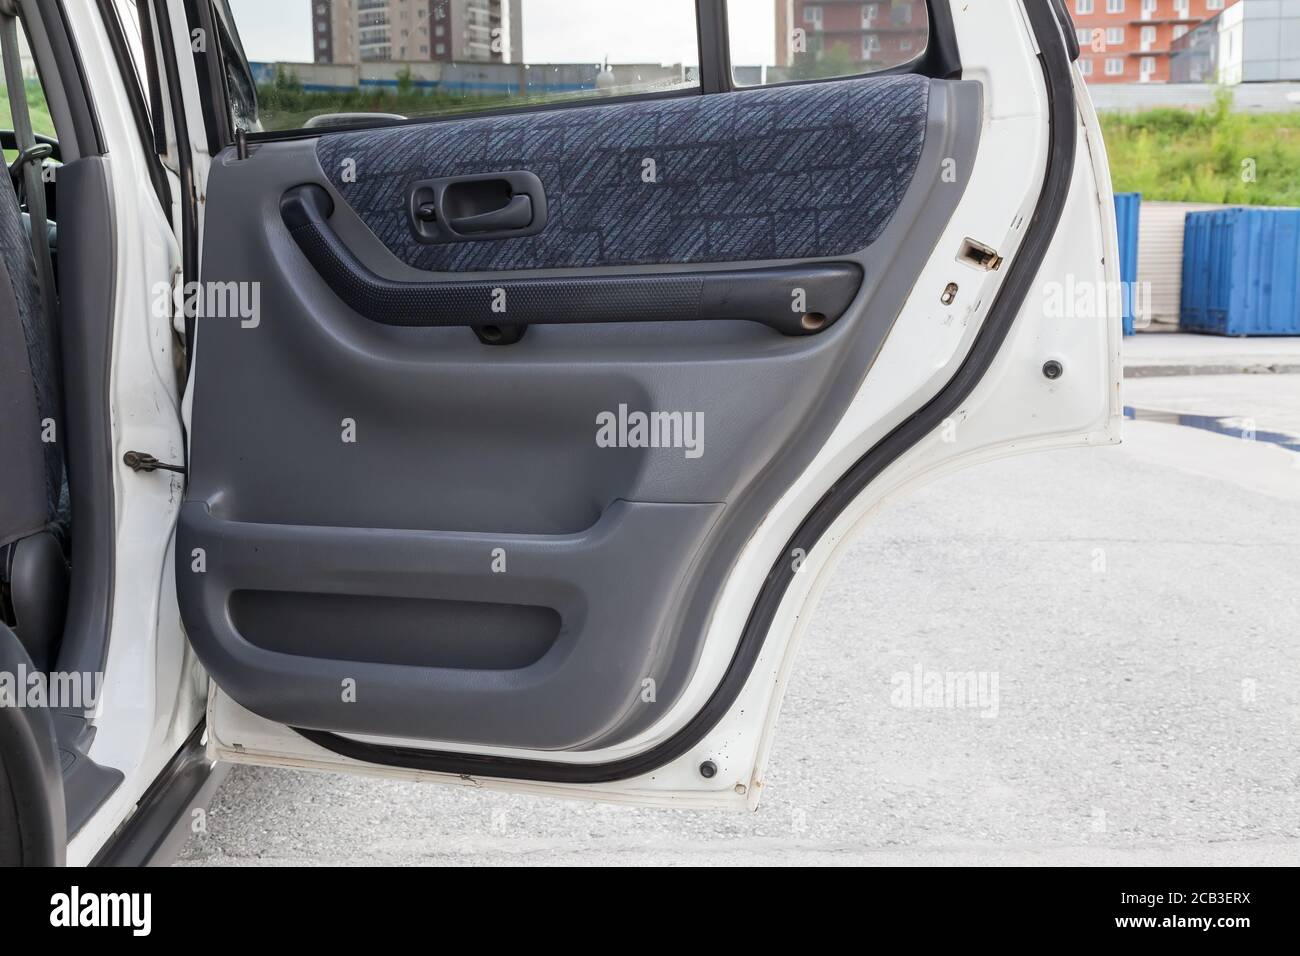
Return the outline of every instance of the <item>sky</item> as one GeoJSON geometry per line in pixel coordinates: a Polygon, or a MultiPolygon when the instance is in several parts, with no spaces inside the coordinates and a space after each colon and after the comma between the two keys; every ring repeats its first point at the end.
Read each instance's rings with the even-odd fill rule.
{"type": "MultiPolygon", "coordinates": [[[[524,29],[523,59],[527,62],[587,62],[696,63],[694,0],[521,0],[524,29]]],[[[248,57],[254,61],[311,61],[310,0],[229,0],[248,57]]],[[[733,64],[773,63],[774,7],[772,0],[729,0],[733,64]]]]}

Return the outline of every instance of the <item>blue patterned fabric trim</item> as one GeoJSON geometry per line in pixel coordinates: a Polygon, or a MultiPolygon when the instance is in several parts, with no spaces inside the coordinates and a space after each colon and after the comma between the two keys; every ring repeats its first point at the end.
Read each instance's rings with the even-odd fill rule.
{"type": "Polygon", "coordinates": [[[928,79],[910,75],[873,78],[452,121],[325,135],[316,144],[319,161],[336,189],[374,233],[399,258],[419,269],[457,272],[822,257],[847,254],[871,244],[886,227],[913,178],[924,142],[929,98],[928,79]],[[433,245],[418,243],[408,223],[404,200],[412,184],[423,179],[511,170],[530,170],[543,181],[550,213],[544,231],[531,237],[433,245]],[[643,180],[647,159],[654,160],[654,182],[643,180]],[[355,163],[355,181],[344,181],[349,159],[355,163]]]}

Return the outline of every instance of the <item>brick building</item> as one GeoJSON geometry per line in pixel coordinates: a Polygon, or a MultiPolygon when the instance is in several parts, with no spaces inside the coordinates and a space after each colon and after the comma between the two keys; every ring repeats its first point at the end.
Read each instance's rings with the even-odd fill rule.
{"type": "Polygon", "coordinates": [[[1204,21],[1221,13],[1238,0],[1066,0],[1078,33],[1081,50],[1080,67],[1089,83],[1165,83],[1170,81],[1170,58],[1171,44],[1204,21]]]}
{"type": "Polygon", "coordinates": [[[910,60],[924,50],[927,36],[927,14],[924,0],[776,0],[776,63],[778,67],[790,67],[801,52],[816,57],[837,46],[852,61],[886,66],[910,60]]]}
{"type": "Polygon", "coordinates": [[[522,23],[519,0],[311,0],[314,62],[321,63],[402,62],[520,62],[522,58],[522,23]]]}

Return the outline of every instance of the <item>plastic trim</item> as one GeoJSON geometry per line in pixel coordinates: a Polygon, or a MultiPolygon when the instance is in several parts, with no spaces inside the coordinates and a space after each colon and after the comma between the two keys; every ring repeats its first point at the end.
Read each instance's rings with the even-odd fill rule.
{"type": "Polygon", "coordinates": [[[752,320],[789,335],[809,335],[830,327],[849,307],[862,284],[862,268],[851,262],[750,270],[481,281],[398,282],[378,276],[359,261],[327,223],[333,201],[321,186],[307,185],[291,189],[281,201],[281,215],[302,253],[332,291],[354,311],[381,325],[419,327],[514,327],[533,324],[725,320],[752,320]],[[792,311],[791,291],[804,289],[804,309],[792,311]]]}

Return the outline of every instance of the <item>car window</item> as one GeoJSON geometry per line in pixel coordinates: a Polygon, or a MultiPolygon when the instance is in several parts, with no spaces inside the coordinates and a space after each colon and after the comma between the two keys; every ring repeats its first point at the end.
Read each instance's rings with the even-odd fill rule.
{"type": "Polygon", "coordinates": [[[866,0],[862,2],[795,0],[727,0],[733,82],[737,87],[874,73],[910,62],[925,54],[929,28],[926,0],[866,0]]]}
{"type": "MultiPolygon", "coordinates": [[[[26,89],[26,98],[33,131],[40,136],[56,138],[55,128],[35,64],[32,58],[25,33],[19,30],[19,44],[26,89]]],[[[14,126],[7,84],[0,81],[0,129],[13,132],[14,126]]],[[[5,162],[13,161],[18,152],[12,149],[4,149],[5,162]]],[[[0,67],[4,64],[0,52],[0,67]]]]}
{"type": "Polygon", "coordinates": [[[217,0],[215,7],[228,35],[222,38],[234,128],[255,132],[328,126],[390,117],[418,118],[556,101],[580,101],[613,95],[698,88],[700,73],[694,0],[614,0],[276,0],[217,0]]]}
{"type": "Polygon", "coordinates": [[[117,0],[113,5],[130,60],[130,64],[135,79],[141,91],[147,88],[147,71],[143,48],[143,37],[138,0],[117,0]]]}

